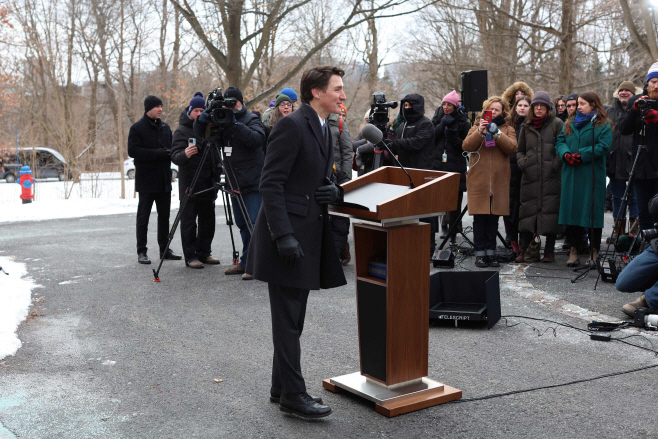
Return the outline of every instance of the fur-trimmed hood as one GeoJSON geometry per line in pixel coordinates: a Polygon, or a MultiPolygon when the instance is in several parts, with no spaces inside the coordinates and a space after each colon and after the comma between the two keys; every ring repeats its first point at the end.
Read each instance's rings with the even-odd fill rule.
{"type": "Polygon", "coordinates": [[[517,90],[522,90],[525,94],[527,96],[532,100],[534,96],[534,92],[525,82],[519,81],[509,86],[502,95],[502,98],[506,100],[511,109],[514,103],[513,100],[517,90]]]}

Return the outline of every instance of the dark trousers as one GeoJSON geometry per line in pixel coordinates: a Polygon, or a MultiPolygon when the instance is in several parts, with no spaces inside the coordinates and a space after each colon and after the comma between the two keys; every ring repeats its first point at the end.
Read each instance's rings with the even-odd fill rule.
{"type": "MultiPolygon", "coordinates": [[[[251,235],[248,230],[246,221],[239,206],[237,198],[233,196],[231,198],[233,209],[235,224],[238,226],[243,244],[243,248],[239,263],[240,266],[245,267],[246,265],[246,261],[251,235]]],[[[247,194],[242,195],[246,209],[252,225],[252,228],[254,226],[262,203],[262,197],[259,192],[252,192],[247,194]]]]}
{"type": "MultiPolygon", "coordinates": [[[[570,226],[572,225],[566,227],[566,235],[565,233],[566,240],[580,252],[582,252],[586,247],[586,243],[583,239],[584,228],[579,226],[570,226]]],[[[602,235],[602,228],[588,229],[588,234],[593,248],[600,252],[600,247],[602,235]]]]}
{"type": "Polygon", "coordinates": [[[473,215],[473,229],[475,252],[475,256],[494,256],[495,254],[499,215],[482,214],[480,215],[473,215]]]}
{"type": "Polygon", "coordinates": [[[268,283],[272,323],[272,334],[274,349],[272,373],[272,392],[289,393],[305,392],[306,388],[301,369],[301,352],[300,339],[303,329],[309,290],[279,286],[268,283]]]}
{"type": "MultiPolygon", "coordinates": [[[[553,253],[555,248],[556,234],[548,234],[545,241],[544,252],[553,253]]],[[[533,238],[534,234],[530,232],[521,232],[523,251],[527,250],[528,247],[533,238]]]]}
{"type": "Polygon", "coordinates": [[[433,254],[436,247],[436,239],[435,235],[438,230],[438,217],[428,217],[424,218],[420,218],[419,221],[425,223],[430,224],[430,256],[433,254]]]}
{"type": "Polygon", "coordinates": [[[154,201],[156,205],[158,221],[157,224],[157,238],[160,251],[164,251],[168,240],[169,224],[169,220],[171,201],[171,192],[144,193],[140,191],[137,212],[136,224],[137,254],[147,253],[147,241],[148,225],[151,211],[154,201]]]}
{"type": "MultiPolygon", "coordinates": [[[[464,191],[459,191],[458,200],[458,208],[459,209],[447,212],[445,219],[449,230],[452,226],[452,225],[456,223],[461,213],[462,207],[463,195],[464,191]]],[[[457,233],[456,227],[450,237],[455,237],[457,233]]],[[[461,223],[460,221],[459,227],[461,227],[461,223]]]]}
{"type": "Polygon", "coordinates": [[[180,231],[183,250],[185,261],[189,262],[195,260],[207,258],[211,253],[211,244],[214,237],[215,229],[215,202],[211,199],[202,199],[190,198],[187,203],[180,217],[180,231]]]}
{"type": "MultiPolygon", "coordinates": [[[[610,180],[609,189],[612,194],[613,218],[616,219],[620,210],[622,199],[626,190],[627,184],[627,180],[612,178],[610,180]]],[[[630,219],[638,219],[638,209],[637,202],[634,195],[634,191],[631,190],[625,208],[628,211],[630,219]]],[[[620,220],[626,220],[626,211],[624,211],[620,220]]]]}
{"type": "Polygon", "coordinates": [[[636,197],[639,214],[640,229],[644,230],[653,228],[654,223],[658,222],[658,218],[652,217],[648,209],[648,204],[652,197],[658,193],[658,179],[650,179],[648,180],[634,180],[633,184],[636,197]]]}

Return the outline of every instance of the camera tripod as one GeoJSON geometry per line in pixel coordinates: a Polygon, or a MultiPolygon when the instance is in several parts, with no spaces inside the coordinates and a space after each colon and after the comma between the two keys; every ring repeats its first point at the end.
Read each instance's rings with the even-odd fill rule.
{"type": "MultiPolygon", "coordinates": [[[[185,191],[185,196],[181,202],[180,207],[168,236],[167,244],[163,252],[165,255],[169,248],[170,244],[173,239],[182,215],[190,198],[209,191],[216,190],[222,193],[225,215],[230,234],[233,252],[233,264],[238,264],[239,254],[236,249],[232,227],[234,223],[231,209],[228,205],[231,197],[235,197],[248,229],[250,236],[253,232],[253,227],[233,169],[230,163],[230,161],[225,158],[230,157],[232,148],[230,147],[225,148],[216,141],[210,140],[204,149],[200,162],[196,170],[190,185],[185,191]],[[199,191],[195,193],[193,191],[199,177],[201,171],[210,151],[214,149],[218,151],[219,164],[223,172],[224,180],[222,183],[220,173],[220,182],[213,182],[213,187],[199,191]]],[[[153,268],[154,282],[160,282],[159,273],[161,269],[164,259],[161,258],[157,270],[153,268]]]]}
{"type": "MultiPolygon", "coordinates": [[[[624,194],[622,198],[620,207],[615,219],[615,223],[613,227],[613,235],[616,230],[617,236],[614,240],[613,252],[611,257],[608,257],[610,246],[613,242],[612,237],[609,239],[605,254],[607,261],[607,267],[604,267],[604,261],[603,263],[601,254],[597,262],[598,270],[598,274],[594,289],[595,291],[603,270],[609,270],[622,271],[613,265],[617,249],[616,248],[621,232],[621,226],[620,222],[621,218],[625,218],[628,206],[628,202],[635,178],[638,163],[643,152],[647,150],[646,143],[646,125],[645,116],[650,108],[641,108],[639,114],[642,125],[640,131],[640,136],[641,142],[638,146],[638,148],[631,170],[624,194]]],[[[640,233],[637,233],[634,237],[628,250],[622,258],[622,262],[630,262],[631,258],[630,256],[640,233]]]]}
{"type": "MultiPolygon", "coordinates": [[[[442,250],[447,242],[450,238],[453,232],[459,233],[470,246],[474,247],[474,243],[468,238],[464,232],[462,227],[459,225],[463,217],[466,213],[468,209],[468,203],[462,210],[460,214],[453,224],[450,227],[448,231],[446,236],[438,247],[439,250],[442,250]]],[[[501,241],[503,245],[508,251],[512,248],[506,241],[499,231],[497,231],[497,238],[501,241]]]]}

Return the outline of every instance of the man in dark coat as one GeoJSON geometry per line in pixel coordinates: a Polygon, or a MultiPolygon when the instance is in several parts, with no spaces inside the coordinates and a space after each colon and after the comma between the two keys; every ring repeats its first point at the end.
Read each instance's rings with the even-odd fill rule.
{"type": "Polygon", "coordinates": [[[271,400],[279,403],[282,411],[310,418],[328,416],[332,409],[321,404],[321,398],[310,396],[307,392],[300,364],[301,351],[300,338],[303,328],[309,290],[338,287],[346,284],[340,261],[334,245],[326,205],[342,200],[342,188],[329,181],[334,164],[330,130],[326,125],[326,119],[330,113],[340,113],[340,103],[346,99],[342,82],[343,70],[327,66],[314,68],[304,72],[301,82],[302,105],[299,109],[277,122],[270,135],[260,188],[263,199],[263,207],[258,216],[247,260],[247,271],[257,279],[268,283],[271,310],[274,351],[272,374],[271,400]]]}
{"type": "Polygon", "coordinates": [[[217,173],[218,159],[215,147],[209,151],[202,165],[201,161],[204,150],[209,147],[203,139],[196,139],[194,134],[193,127],[194,120],[205,110],[205,102],[201,92],[197,92],[192,99],[188,107],[181,113],[178,126],[174,133],[173,138],[171,157],[172,161],[179,166],[179,200],[183,200],[189,187],[192,196],[188,198],[187,204],[181,213],[180,222],[181,238],[186,265],[191,268],[198,269],[204,268],[204,264],[220,264],[219,260],[211,256],[211,245],[215,231],[215,201],[217,197],[217,192],[214,188],[214,182],[219,180],[217,173]],[[202,166],[195,186],[191,187],[193,178],[199,166],[202,166]],[[193,140],[197,142],[193,144],[189,141],[193,140]]]}
{"type": "Polygon", "coordinates": [[[158,219],[157,235],[161,259],[181,260],[181,256],[175,254],[169,249],[164,253],[168,238],[171,197],[171,152],[172,134],[169,126],[160,119],[162,112],[162,101],[155,96],[150,95],[145,98],[144,103],[145,114],[141,119],[131,126],[128,138],[128,155],[134,159],[135,171],[135,189],[139,194],[136,227],[138,262],[144,264],[152,263],[147,255],[147,236],[149,219],[153,203],[156,203],[158,219]]]}
{"type": "MultiPolygon", "coordinates": [[[[224,94],[224,98],[235,97],[237,101],[234,109],[235,124],[222,132],[222,139],[224,146],[231,148],[231,155],[226,158],[226,165],[225,174],[232,184],[233,190],[239,190],[245,205],[248,219],[243,214],[236,196],[231,196],[235,222],[239,229],[243,244],[243,249],[239,263],[226,269],[224,274],[231,275],[242,275],[242,280],[250,280],[254,277],[245,271],[247,256],[251,237],[247,224],[248,220],[254,225],[263,200],[258,191],[264,159],[264,146],[266,139],[265,128],[260,118],[251,112],[243,104],[243,95],[237,87],[228,87],[224,94]]],[[[209,110],[198,117],[193,127],[198,138],[205,137],[205,130],[210,118],[209,110]]]]}
{"type": "MultiPolygon", "coordinates": [[[[635,93],[635,85],[630,81],[623,81],[617,91],[617,95],[612,106],[605,108],[613,124],[613,138],[611,148],[606,159],[607,175],[610,179],[609,187],[612,195],[612,202],[613,218],[619,218],[615,225],[615,230],[612,236],[613,240],[618,234],[625,234],[626,210],[619,216],[619,212],[634,158],[632,154],[633,146],[633,135],[622,135],[618,127],[619,122],[624,115],[628,108],[628,101],[635,93]]],[[[633,191],[631,191],[627,205],[623,208],[628,210],[630,214],[629,226],[638,219],[638,210],[633,191]]],[[[631,232],[636,233],[637,227],[631,232]]]]}
{"type": "Polygon", "coordinates": [[[642,97],[653,100],[658,100],[658,61],[649,70],[643,96],[637,95],[630,99],[628,103],[629,110],[624,115],[616,128],[624,135],[633,135],[633,158],[638,152],[638,146],[643,143],[646,147],[636,166],[634,185],[635,194],[638,206],[640,225],[641,230],[653,228],[653,224],[658,221],[658,217],[653,216],[649,213],[648,206],[649,200],[658,193],[658,111],[653,109],[647,111],[644,118],[646,125],[646,133],[644,141],[641,134],[643,124],[641,118],[641,110],[636,102],[642,97]]]}

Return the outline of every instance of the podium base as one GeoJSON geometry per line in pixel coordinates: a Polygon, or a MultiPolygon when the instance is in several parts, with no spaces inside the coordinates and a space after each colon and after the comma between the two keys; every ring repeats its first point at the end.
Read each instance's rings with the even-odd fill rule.
{"type": "Polygon", "coordinates": [[[374,402],[377,412],[388,417],[392,417],[462,398],[462,391],[424,377],[420,380],[398,386],[388,387],[381,385],[369,380],[358,372],[350,374],[323,380],[323,387],[328,390],[337,393],[341,391],[347,391],[374,402]]]}

